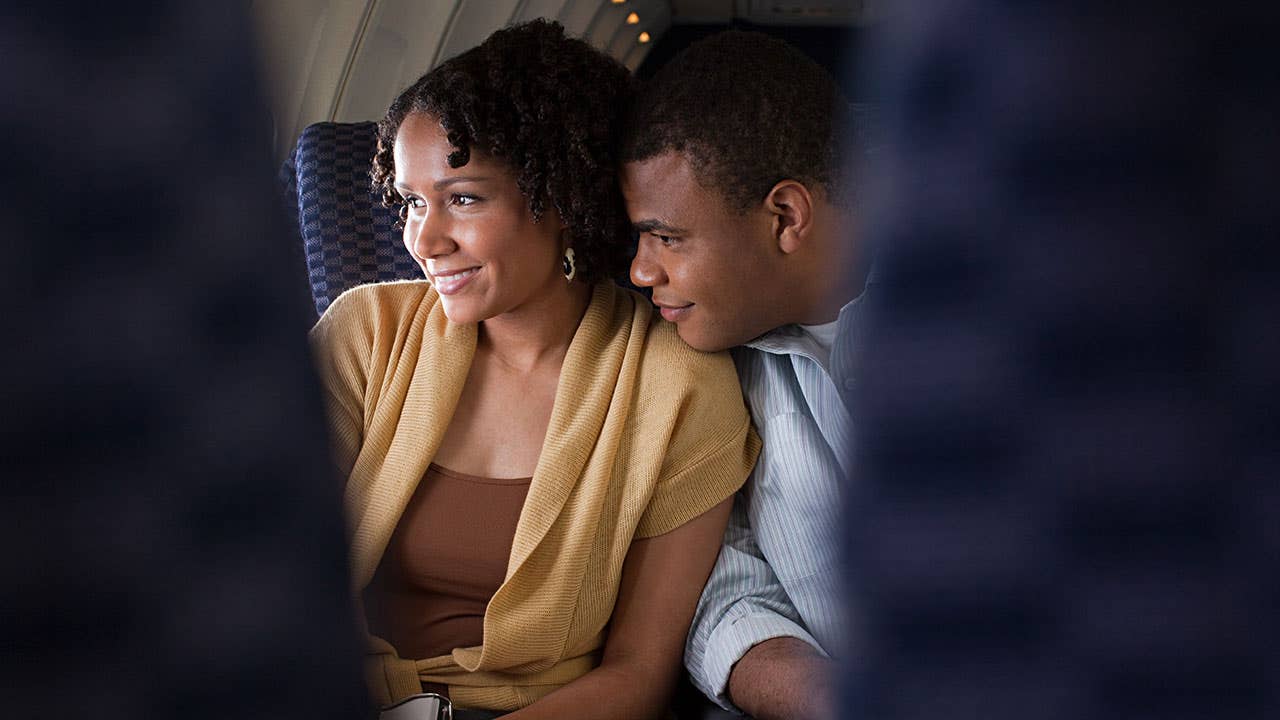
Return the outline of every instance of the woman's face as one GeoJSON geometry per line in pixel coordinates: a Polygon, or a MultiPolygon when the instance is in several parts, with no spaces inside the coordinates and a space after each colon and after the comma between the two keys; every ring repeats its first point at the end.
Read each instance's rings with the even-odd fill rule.
{"type": "Polygon", "coordinates": [[[562,271],[561,221],[553,208],[548,208],[536,223],[510,167],[472,149],[468,164],[452,169],[446,159],[454,151],[436,117],[414,112],[403,120],[394,143],[395,187],[406,201],[407,212],[403,237],[405,245],[440,295],[445,313],[451,321],[461,323],[478,322],[519,309],[528,302],[565,283],[562,271]]]}

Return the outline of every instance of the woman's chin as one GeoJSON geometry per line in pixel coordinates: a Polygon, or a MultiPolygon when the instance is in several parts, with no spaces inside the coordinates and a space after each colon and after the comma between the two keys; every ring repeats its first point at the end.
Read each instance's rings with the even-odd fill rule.
{"type": "Polygon", "coordinates": [[[479,302],[476,298],[464,298],[445,296],[441,296],[440,301],[447,319],[453,324],[469,324],[478,323],[496,316],[500,313],[486,303],[479,302]]]}
{"type": "Polygon", "coordinates": [[[450,322],[457,324],[476,323],[486,318],[483,313],[478,313],[474,307],[467,307],[467,303],[450,302],[445,299],[442,303],[445,315],[450,322]]]}

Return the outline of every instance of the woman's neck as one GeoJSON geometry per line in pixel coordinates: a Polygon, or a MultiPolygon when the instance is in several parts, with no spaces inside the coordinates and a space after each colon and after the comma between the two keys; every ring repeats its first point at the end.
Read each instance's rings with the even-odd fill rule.
{"type": "Polygon", "coordinates": [[[510,312],[480,322],[477,351],[488,354],[517,372],[533,372],[552,364],[559,368],[589,304],[592,293],[592,287],[582,282],[565,283],[563,290],[547,294],[510,312]]]}

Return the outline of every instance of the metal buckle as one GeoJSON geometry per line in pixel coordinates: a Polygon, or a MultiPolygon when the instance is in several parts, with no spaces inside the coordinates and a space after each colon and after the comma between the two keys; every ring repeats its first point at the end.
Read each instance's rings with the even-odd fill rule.
{"type": "Polygon", "coordinates": [[[453,714],[450,699],[436,693],[421,693],[404,698],[400,701],[384,707],[380,711],[379,720],[452,720],[453,714]]]}

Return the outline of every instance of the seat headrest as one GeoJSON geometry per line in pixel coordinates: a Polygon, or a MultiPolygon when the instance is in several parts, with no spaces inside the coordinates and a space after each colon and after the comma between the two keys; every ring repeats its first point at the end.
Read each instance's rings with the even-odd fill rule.
{"type": "Polygon", "coordinates": [[[367,283],[421,277],[421,271],[402,244],[401,233],[395,229],[396,213],[382,205],[371,184],[369,172],[376,145],[376,124],[372,122],[350,123],[323,122],[311,125],[303,131],[293,152],[280,173],[287,191],[297,204],[297,224],[305,254],[311,291],[317,314],[322,314],[334,298],[350,287],[367,283]]]}

